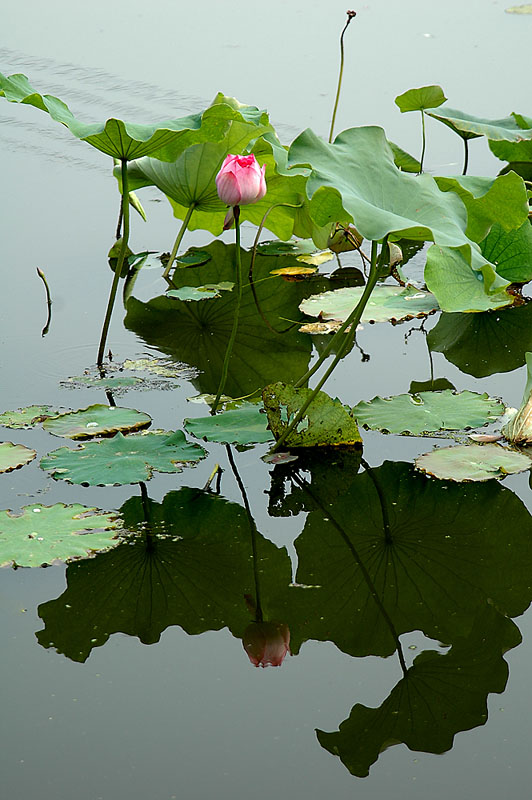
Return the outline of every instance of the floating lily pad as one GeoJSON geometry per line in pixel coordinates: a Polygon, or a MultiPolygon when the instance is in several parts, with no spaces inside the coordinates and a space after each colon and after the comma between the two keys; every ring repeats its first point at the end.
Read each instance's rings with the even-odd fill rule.
{"type": "Polygon", "coordinates": [[[185,253],[176,257],[175,262],[176,266],[186,268],[199,266],[208,262],[211,257],[207,251],[199,249],[191,248],[185,253]]]}
{"type": "Polygon", "coordinates": [[[331,261],[334,257],[334,253],[329,250],[323,251],[311,254],[297,256],[297,260],[305,264],[312,266],[319,266],[324,263],[331,261]]]}
{"type": "Polygon", "coordinates": [[[171,432],[147,432],[125,436],[120,433],[109,439],[79,445],[75,451],[63,446],[43,458],[40,463],[42,469],[50,471],[54,479],[62,479],[74,484],[91,485],[116,485],[136,483],[150,479],[154,471],[169,473],[180,472],[184,467],[193,465],[206,456],[205,450],[198,445],[188,443],[181,431],[171,432]]]}
{"type": "Polygon", "coordinates": [[[0,473],[13,471],[31,462],[36,457],[36,451],[19,444],[15,444],[10,442],[2,442],[0,445],[0,473]]]}
{"type": "MultiPolygon", "coordinates": [[[[285,442],[286,448],[325,446],[352,445],[361,443],[361,439],[352,409],[344,405],[337,399],[332,399],[325,393],[320,391],[307,410],[303,418],[285,442]]],[[[266,387],[263,392],[263,399],[268,418],[269,426],[276,439],[279,439],[304,403],[312,393],[310,389],[294,387],[288,384],[279,382],[266,387]]]]}
{"type": "Polygon", "coordinates": [[[206,441],[212,441],[227,444],[236,444],[245,445],[255,443],[262,443],[270,441],[274,438],[268,427],[268,419],[261,405],[250,403],[244,403],[237,408],[228,410],[213,416],[184,420],[184,426],[187,432],[206,441]]]}
{"type": "Polygon", "coordinates": [[[30,429],[41,423],[45,417],[58,414],[58,410],[46,405],[33,405],[25,408],[14,411],[6,411],[0,415],[0,425],[6,427],[16,429],[30,429]]]}
{"type": "Polygon", "coordinates": [[[291,266],[273,270],[272,270],[270,274],[273,275],[283,276],[288,278],[308,275],[316,273],[316,267],[291,266]]]}
{"type": "Polygon", "coordinates": [[[450,390],[421,392],[414,394],[403,394],[388,398],[376,397],[372,401],[359,403],[352,409],[358,422],[368,428],[393,433],[416,435],[433,432],[464,429],[478,427],[489,423],[504,413],[504,404],[498,400],[489,397],[486,393],[480,394],[468,391],[457,393],[450,390]]]}
{"type": "Polygon", "coordinates": [[[137,371],[142,372],[146,371],[165,378],[182,378],[187,379],[194,376],[198,373],[188,365],[180,363],[176,364],[167,359],[155,358],[142,358],[134,360],[126,359],[123,363],[123,368],[132,371],[137,371]]]}
{"type": "Polygon", "coordinates": [[[123,376],[113,377],[109,376],[104,378],[88,375],[82,375],[80,376],[73,376],[64,381],[60,382],[61,387],[70,389],[90,387],[108,390],[126,389],[142,382],[140,378],[123,376]]]}
{"type": "MultiPolygon", "coordinates": [[[[438,303],[434,295],[410,286],[404,287],[393,285],[377,285],[373,291],[362,315],[361,322],[394,322],[427,316],[439,308],[438,303]]],[[[362,296],[365,287],[345,287],[339,289],[312,296],[303,301],[299,307],[301,311],[311,316],[318,317],[322,320],[335,320],[340,324],[345,321],[362,296]]]]}
{"type": "Polygon", "coordinates": [[[414,463],[419,470],[439,479],[458,481],[483,481],[494,478],[501,479],[508,475],[517,473],[530,469],[532,462],[530,458],[522,453],[502,447],[496,444],[477,445],[471,444],[438,449],[417,458],[414,463]]]}
{"type": "Polygon", "coordinates": [[[151,417],[143,412],[128,408],[118,407],[112,407],[102,404],[95,404],[84,409],[63,414],[45,419],[43,428],[54,435],[75,439],[81,439],[112,435],[119,431],[126,432],[137,431],[149,426],[151,422],[151,417]]]}
{"type": "Polygon", "coordinates": [[[235,285],[234,282],[224,281],[217,284],[207,284],[203,286],[196,287],[192,286],[185,286],[180,288],[167,291],[167,296],[186,301],[197,301],[221,297],[221,291],[231,291],[235,285]]]}
{"type": "Polygon", "coordinates": [[[68,505],[58,503],[52,506],[35,504],[23,507],[20,514],[14,514],[8,510],[0,512],[0,566],[10,565],[24,567],[34,567],[54,563],[58,561],[67,562],[75,559],[84,558],[109,549],[118,544],[117,534],[120,529],[120,519],[116,513],[104,513],[95,508],[89,508],[80,504],[68,505]]]}
{"type": "Polygon", "coordinates": [[[308,254],[312,254],[316,252],[316,246],[312,240],[300,240],[296,241],[292,240],[288,241],[273,240],[264,242],[258,244],[256,251],[262,255],[279,256],[290,254],[295,256],[308,254]]]}

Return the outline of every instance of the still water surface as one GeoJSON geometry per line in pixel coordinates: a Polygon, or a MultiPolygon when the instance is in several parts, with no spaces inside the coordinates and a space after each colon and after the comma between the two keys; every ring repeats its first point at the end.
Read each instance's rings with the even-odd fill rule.
{"type": "MultiPolygon", "coordinates": [[[[34,635],[44,627],[37,608],[63,594],[65,569],[3,571],[1,577],[3,721],[2,781],[7,797],[96,800],[238,797],[268,798],[280,792],[307,798],[398,797],[522,798],[529,784],[531,616],[516,619],[524,641],[505,655],[511,671],[504,695],[489,694],[487,724],[457,735],[453,749],[440,757],[393,746],[382,754],[366,779],[355,778],[318,743],[314,730],[335,731],[356,702],[377,708],[402,676],[397,658],[352,658],[329,642],[309,642],[279,669],[253,670],[240,641],[226,629],[190,636],[174,624],[151,646],[119,632],[81,664],[40,645],[34,635]]],[[[337,67],[337,34],[346,13],[343,4],[245,4],[206,2],[191,8],[185,3],[101,3],[74,12],[71,3],[27,3],[24,26],[13,6],[3,11],[2,72],[25,72],[37,89],[57,95],[88,122],[112,115],[142,122],[201,110],[219,90],[267,109],[286,143],[307,125],[326,134],[337,67]]],[[[60,389],[59,381],[92,364],[110,277],[105,258],[116,224],[116,191],[106,158],[61,130],[39,111],[5,104],[0,109],[2,153],[2,232],[4,271],[0,326],[1,410],[42,402],[79,407],[106,400],[101,392],[60,389]],[[40,338],[47,311],[35,266],[45,269],[54,297],[52,330],[40,338]]],[[[367,123],[383,124],[390,138],[416,154],[419,147],[418,119],[398,113],[392,98],[409,87],[440,82],[453,106],[493,118],[515,111],[532,114],[523,78],[532,18],[505,15],[502,2],[392,3],[365,3],[350,31],[344,90],[337,129],[367,123]]],[[[349,356],[349,368],[329,383],[328,392],[348,402],[407,391],[412,380],[429,380],[430,364],[424,336],[415,332],[405,341],[406,326],[379,325],[362,332],[359,342],[372,358],[363,365],[356,350],[349,356]]],[[[133,487],[79,488],[52,481],[35,463],[0,477],[0,507],[16,509],[27,503],[81,502],[107,509],[118,508],[133,494],[133,487]]],[[[267,493],[270,469],[252,451],[235,454],[258,530],[295,559],[294,543],[307,515],[270,517],[267,493]]],[[[185,402],[197,389],[185,381],[173,392],[129,392],[123,403],[150,412],[157,428],[181,428],[183,417],[203,414],[202,407],[185,402]]],[[[225,467],[222,496],[242,506],[242,497],[228,467],[225,448],[212,446],[211,456],[196,469],[177,476],[156,476],[148,485],[150,497],[157,502],[179,486],[203,486],[217,461],[225,467]]],[[[457,386],[501,396],[511,405],[519,404],[525,379],[523,369],[479,380],[464,374],[436,353],[433,372],[457,386]]],[[[133,225],[133,250],[169,248],[176,231],[168,206],[148,191],[143,197],[150,221],[133,225]]],[[[364,435],[364,457],[375,468],[385,460],[406,462],[430,448],[424,440],[364,435]]],[[[428,167],[451,175],[462,161],[461,145],[435,124],[429,126],[428,167]]],[[[117,360],[159,353],[122,325],[121,309],[116,310],[109,342],[117,360]]],[[[493,174],[498,168],[482,142],[472,144],[471,174],[493,174]]],[[[408,665],[422,649],[438,649],[439,644],[415,633],[401,637],[408,665]]],[[[163,291],[156,272],[146,270],[139,279],[134,293],[145,301],[163,291]]],[[[9,432],[42,454],[55,446],[43,431],[9,432]]],[[[504,482],[530,508],[527,476],[504,482]]],[[[206,235],[198,231],[187,236],[186,245],[206,245],[206,235]]]]}

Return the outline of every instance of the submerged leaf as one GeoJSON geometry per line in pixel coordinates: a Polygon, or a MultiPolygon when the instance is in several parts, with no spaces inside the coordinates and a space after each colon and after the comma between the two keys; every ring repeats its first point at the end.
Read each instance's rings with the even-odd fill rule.
{"type": "Polygon", "coordinates": [[[504,406],[501,401],[491,398],[486,393],[482,394],[466,391],[458,393],[450,390],[431,391],[399,395],[387,398],[376,397],[371,401],[358,403],[353,410],[355,417],[359,423],[369,428],[394,433],[418,435],[425,433],[478,427],[487,424],[503,414],[504,406]]]}
{"type": "Polygon", "coordinates": [[[0,442],[0,473],[9,472],[19,468],[31,462],[36,456],[36,451],[26,447],[26,446],[9,442],[0,442]]]}
{"type": "Polygon", "coordinates": [[[415,465],[419,470],[439,479],[457,481],[484,481],[490,479],[502,479],[508,475],[517,473],[530,469],[532,462],[530,458],[522,453],[513,451],[495,444],[484,445],[463,445],[437,449],[429,453],[419,456],[415,461],[415,465]]]}
{"type": "MultiPolygon", "coordinates": [[[[344,405],[337,399],[332,399],[326,393],[320,391],[307,410],[301,421],[285,442],[286,448],[304,447],[350,445],[362,443],[352,409],[344,405]]],[[[269,427],[277,440],[281,436],[304,403],[312,393],[312,389],[296,388],[288,384],[279,382],[266,387],[263,392],[263,399],[268,418],[269,427]]]]}
{"type": "Polygon", "coordinates": [[[90,556],[118,545],[117,534],[121,528],[120,519],[116,513],[107,513],[78,504],[70,505],[57,503],[52,506],[35,504],[23,507],[20,514],[14,514],[8,510],[0,512],[0,566],[36,567],[59,561],[65,562],[90,556]]]}
{"type": "Polygon", "coordinates": [[[50,471],[55,480],[61,479],[74,484],[105,486],[136,483],[150,479],[154,471],[169,473],[181,472],[184,467],[193,465],[206,456],[205,450],[198,445],[187,442],[182,431],[170,432],[160,431],[158,432],[147,432],[125,436],[120,433],[109,439],[79,445],[77,449],[72,450],[66,447],[59,448],[43,458],[40,463],[42,469],[50,471]]]}

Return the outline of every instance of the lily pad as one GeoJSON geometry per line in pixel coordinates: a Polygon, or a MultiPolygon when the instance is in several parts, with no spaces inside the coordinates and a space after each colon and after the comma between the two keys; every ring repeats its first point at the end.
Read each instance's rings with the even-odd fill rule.
{"type": "MultiPolygon", "coordinates": [[[[325,446],[352,445],[361,443],[361,439],[352,409],[344,405],[337,399],[332,399],[325,393],[320,391],[309,407],[299,424],[286,440],[285,444],[287,448],[325,446]]],[[[299,410],[312,393],[312,389],[296,388],[288,384],[279,382],[266,387],[263,392],[263,399],[268,418],[269,426],[276,439],[280,438],[299,410]]]]}
{"type": "MultiPolygon", "coordinates": [[[[395,285],[377,285],[373,291],[361,317],[361,322],[392,322],[424,317],[438,309],[438,302],[433,294],[415,288],[411,286],[403,287],[395,285]]],[[[319,317],[323,320],[334,320],[340,323],[337,327],[347,318],[362,296],[365,287],[346,287],[312,296],[303,301],[300,305],[300,310],[310,316],[319,317]]]]}
{"type": "Polygon", "coordinates": [[[107,513],[78,504],[70,505],[57,503],[52,506],[35,504],[23,507],[20,514],[13,514],[10,510],[0,511],[0,566],[34,567],[59,562],[64,562],[87,557],[114,547],[118,544],[117,535],[121,528],[120,517],[115,513],[107,513]]]}
{"type": "Polygon", "coordinates": [[[82,375],[80,376],[73,376],[64,381],[60,382],[60,387],[69,389],[91,387],[101,389],[114,391],[119,390],[125,390],[141,382],[140,378],[124,376],[112,377],[114,376],[104,377],[105,378],[89,375],[82,375]]]}
{"type": "Polygon", "coordinates": [[[434,432],[475,428],[490,423],[504,413],[504,404],[500,401],[489,397],[486,393],[480,394],[468,391],[457,393],[450,390],[403,394],[388,398],[376,397],[368,402],[360,402],[354,407],[353,412],[359,424],[371,429],[400,434],[421,435],[434,432]]]}
{"type": "Polygon", "coordinates": [[[186,268],[199,266],[208,262],[211,257],[207,251],[194,248],[176,257],[175,262],[176,266],[186,268]]]}
{"type": "Polygon", "coordinates": [[[167,296],[186,301],[196,301],[222,297],[221,291],[231,291],[235,284],[232,282],[224,281],[217,284],[207,284],[203,286],[196,287],[192,286],[184,286],[178,289],[173,289],[166,292],[167,296]]]}
{"type": "Polygon", "coordinates": [[[45,417],[58,414],[58,410],[48,405],[33,405],[25,408],[12,411],[3,412],[0,416],[0,425],[8,428],[19,429],[30,429],[41,423],[45,417]]]}
{"type": "Polygon", "coordinates": [[[316,246],[312,240],[290,240],[288,241],[274,240],[258,243],[257,252],[263,255],[280,256],[289,254],[294,256],[303,255],[309,255],[316,252],[316,246]]]}
{"type": "Polygon", "coordinates": [[[438,449],[418,457],[415,461],[415,465],[419,470],[439,479],[458,481],[484,481],[490,479],[502,479],[508,475],[517,473],[530,469],[532,462],[530,458],[522,453],[502,447],[497,444],[475,445],[471,444],[438,449]]]}
{"type": "Polygon", "coordinates": [[[198,445],[187,442],[182,431],[171,432],[155,431],[123,436],[120,432],[109,439],[79,445],[77,449],[72,450],[66,447],[59,448],[43,458],[40,463],[42,469],[50,471],[55,480],[61,479],[73,484],[105,486],[135,483],[150,480],[154,471],[169,473],[181,472],[184,467],[193,466],[207,455],[205,450],[198,445]]]}
{"type": "Polygon", "coordinates": [[[268,419],[261,405],[250,403],[243,403],[238,408],[227,410],[222,413],[205,417],[184,420],[184,426],[187,432],[206,441],[212,441],[227,444],[236,444],[245,445],[255,443],[262,443],[270,441],[274,438],[268,427],[268,419]]]}
{"type": "Polygon", "coordinates": [[[161,377],[168,378],[180,378],[189,379],[197,372],[187,364],[181,363],[175,364],[168,359],[154,358],[141,358],[139,359],[126,359],[123,364],[123,368],[132,371],[142,372],[146,371],[161,377]]]}
{"type": "Polygon", "coordinates": [[[430,85],[408,90],[395,98],[395,103],[399,108],[402,113],[413,111],[421,111],[441,106],[447,100],[441,87],[437,85],[430,85]]]}
{"type": "Polygon", "coordinates": [[[286,277],[301,276],[312,274],[316,273],[316,267],[291,266],[270,271],[272,275],[277,275],[286,277]]]}
{"type": "Polygon", "coordinates": [[[99,436],[110,436],[119,431],[126,432],[137,431],[147,427],[151,424],[151,417],[143,412],[128,408],[118,407],[111,407],[104,404],[95,404],[86,408],[47,418],[43,423],[43,428],[54,435],[75,439],[93,438],[99,436]]]}
{"type": "Polygon", "coordinates": [[[0,445],[0,473],[9,472],[19,468],[31,462],[36,456],[36,451],[19,444],[15,444],[10,442],[2,442],[0,445]]]}

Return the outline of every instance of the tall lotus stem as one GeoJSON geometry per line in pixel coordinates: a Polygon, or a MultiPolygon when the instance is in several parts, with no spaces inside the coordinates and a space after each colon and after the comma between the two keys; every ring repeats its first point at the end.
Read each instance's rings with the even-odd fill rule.
{"type": "Polygon", "coordinates": [[[424,172],[423,171],[423,165],[426,145],[425,122],[425,115],[423,110],[421,110],[422,128],[422,150],[420,162],[420,173],[424,172]]]}
{"type": "Polygon", "coordinates": [[[347,12],[347,20],[340,36],[340,65],[337,90],[333,111],[329,136],[329,143],[333,142],[333,135],[335,122],[339,101],[343,76],[344,62],[344,47],[343,40],[345,32],[351,21],[356,16],[356,12],[348,10],[347,12]]]}
{"type": "Polygon", "coordinates": [[[128,198],[129,194],[128,185],[127,161],[124,157],[121,161],[122,204],[123,220],[123,224],[122,241],[121,245],[109,298],[101,335],[97,358],[97,365],[100,369],[103,364],[104,352],[112,313],[121,274],[128,246],[130,222],[130,214],[128,198]]]}
{"type": "Polygon", "coordinates": [[[188,226],[191,216],[197,203],[192,203],[189,207],[177,236],[171,253],[162,276],[171,285],[171,281],[168,276],[176,257],[180,244],[188,226]]]}
{"type": "Polygon", "coordinates": [[[303,418],[307,410],[354,340],[356,329],[372,292],[378,280],[379,274],[379,268],[385,258],[385,254],[388,249],[387,236],[383,241],[380,257],[377,261],[377,243],[372,241],[372,256],[369,277],[363,293],[358,303],[315,364],[294,386],[299,386],[319,368],[338,340],[343,335],[343,340],[339,347],[334,359],[308,398],[303,404],[293,419],[272,447],[270,453],[278,450],[303,418]],[[348,325],[352,325],[349,334],[345,334],[348,325]]]}
{"type": "Polygon", "coordinates": [[[227,377],[229,364],[233,347],[237,332],[242,298],[242,290],[243,289],[240,240],[240,207],[236,204],[233,209],[235,226],[236,242],[236,261],[237,283],[237,299],[230,338],[226,349],[218,391],[211,409],[211,414],[215,414],[219,404],[221,396],[224,390],[227,377]]]}
{"type": "Polygon", "coordinates": [[[463,139],[464,143],[464,163],[463,168],[462,175],[466,175],[468,166],[469,155],[468,148],[468,139],[465,138],[463,139]]]}

